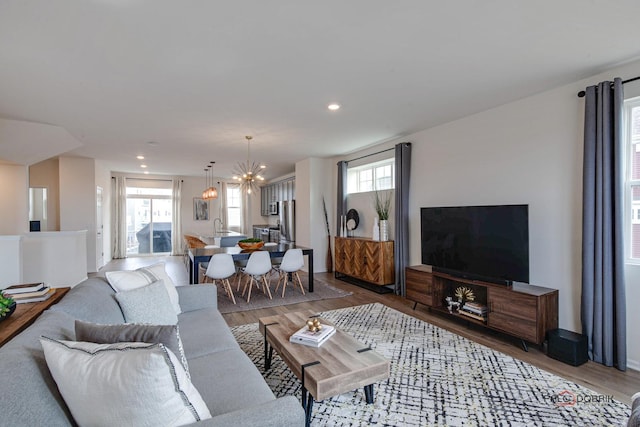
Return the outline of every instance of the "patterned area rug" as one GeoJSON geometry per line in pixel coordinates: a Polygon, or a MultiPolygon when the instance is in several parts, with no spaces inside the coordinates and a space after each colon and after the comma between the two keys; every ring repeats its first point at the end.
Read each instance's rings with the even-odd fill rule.
{"type": "Polygon", "coordinates": [[[242,295],[242,287],[237,292],[237,285],[232,282],[232,289],[236,302],[234,305],[221,286],[218,287],[218,309],[222,314],[234,312],[251,310],[270,307],[293,304],[310,301],[344,297],[352,294],[334,287],[324,281],[316,275],[314,275],[314,293],[308,293],[308,274],[300,272],[301,281],[305,290],[304,296],[299,287],[295,286],[290,282],[287,286],[284,299],[282,296],[282,286],[277,293],[275,290],[277,283],[277,275],[273,275],[271,279],[270,288],[272,295],[272,299],[269,299],[267,295],[263,293],[262,288],[253,288],[249,304],[242,295]]]}
{"type": "MultiPolygon", "coordinates": [[[[380,304],[370,304],[326,312],[321,315],[391,360],[391,375],[388,380],[375,385],[375,403],[366,405],[363,390],[356,390],[314,404],[312,425],[353,426],[588,426],[625,425],[630,413],[628,406],[567,380],[445,330],[380,304]]],[[[300,395],[300,383],[275,353],[271,370],[263,375],[276,396],[291,394],[300,395]]],[[[232,328],[234,334],[243,349],[261,371],[264,365],[263,342],[256,323],[232,328]]]]}

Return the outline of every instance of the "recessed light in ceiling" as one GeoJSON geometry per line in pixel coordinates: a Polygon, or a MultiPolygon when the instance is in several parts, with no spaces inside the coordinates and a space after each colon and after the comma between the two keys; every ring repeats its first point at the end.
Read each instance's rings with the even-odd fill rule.
{"type": "Polygon", "coordinates": [[[144,171],[144,174],[149,174],[149,171],[144,171]]]}
{"type": "Polygon", "coordinates": [[[336,111],[336,110],[340,109],[341,106],[340,105],[336,103],[332,103],[327,106],[328,109],[332,111],[336,111]]]}
{"type": "Polygon", "coordinates": [[[136,157],[138,160],[142,160],[146,158],[145,157],[141,155],[139,155],[136,157]]]}
{"type": "Polygon", "coordinates": [[[145,164],[141,164],[140,167],[143,168],[147,168],[147,165],[145,164]]]}

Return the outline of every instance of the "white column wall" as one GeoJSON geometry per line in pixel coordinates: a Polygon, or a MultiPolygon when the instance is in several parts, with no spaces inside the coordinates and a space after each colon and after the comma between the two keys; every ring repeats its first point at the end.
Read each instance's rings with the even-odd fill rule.
{"type": "Polygon", "coordinates": [[[14,235],[28,232],[29,217],[28,204],[28,171],[27,166],[4,163],[0,163],[0,235],[14,235]]]}

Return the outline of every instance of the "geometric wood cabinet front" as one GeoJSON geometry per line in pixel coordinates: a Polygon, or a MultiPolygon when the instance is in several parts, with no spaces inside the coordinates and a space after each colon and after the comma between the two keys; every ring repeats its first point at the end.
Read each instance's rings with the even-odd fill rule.
{"type": "Polygon", "coordinates": [[[369,283],[382,286],[395,283],[394,252],[394,246],[393,241],[374,241],[370,239],[350,237],[351,238],[335,237],[335,272],[359,279],[369,283]]]}

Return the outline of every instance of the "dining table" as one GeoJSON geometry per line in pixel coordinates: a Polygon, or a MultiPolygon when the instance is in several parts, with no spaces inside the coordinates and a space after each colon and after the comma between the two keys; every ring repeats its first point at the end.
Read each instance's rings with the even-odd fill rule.
{"type": "MultiPolygon", "coordinates": [[[[188,252],[189,258],[189,275],[191,284],[198,284],[199,263],[208,262],[213,255],[218,254],[230,254],[234,261],[248,260],[249,256],[256,250],[244,250],[237,245],[232,247],[202,248],[189,248],[188,252]]],[[[294,243],[278,243],[274,245],[266,245],[257,250],[269,252],[270,258],[276,258],[283,257],[287,250],[292,249],[301,249],[304,256],[308,257],[308,291],[313,293],[314,289],[313,258],[313,249],[301,246],[294,243]]]]}

